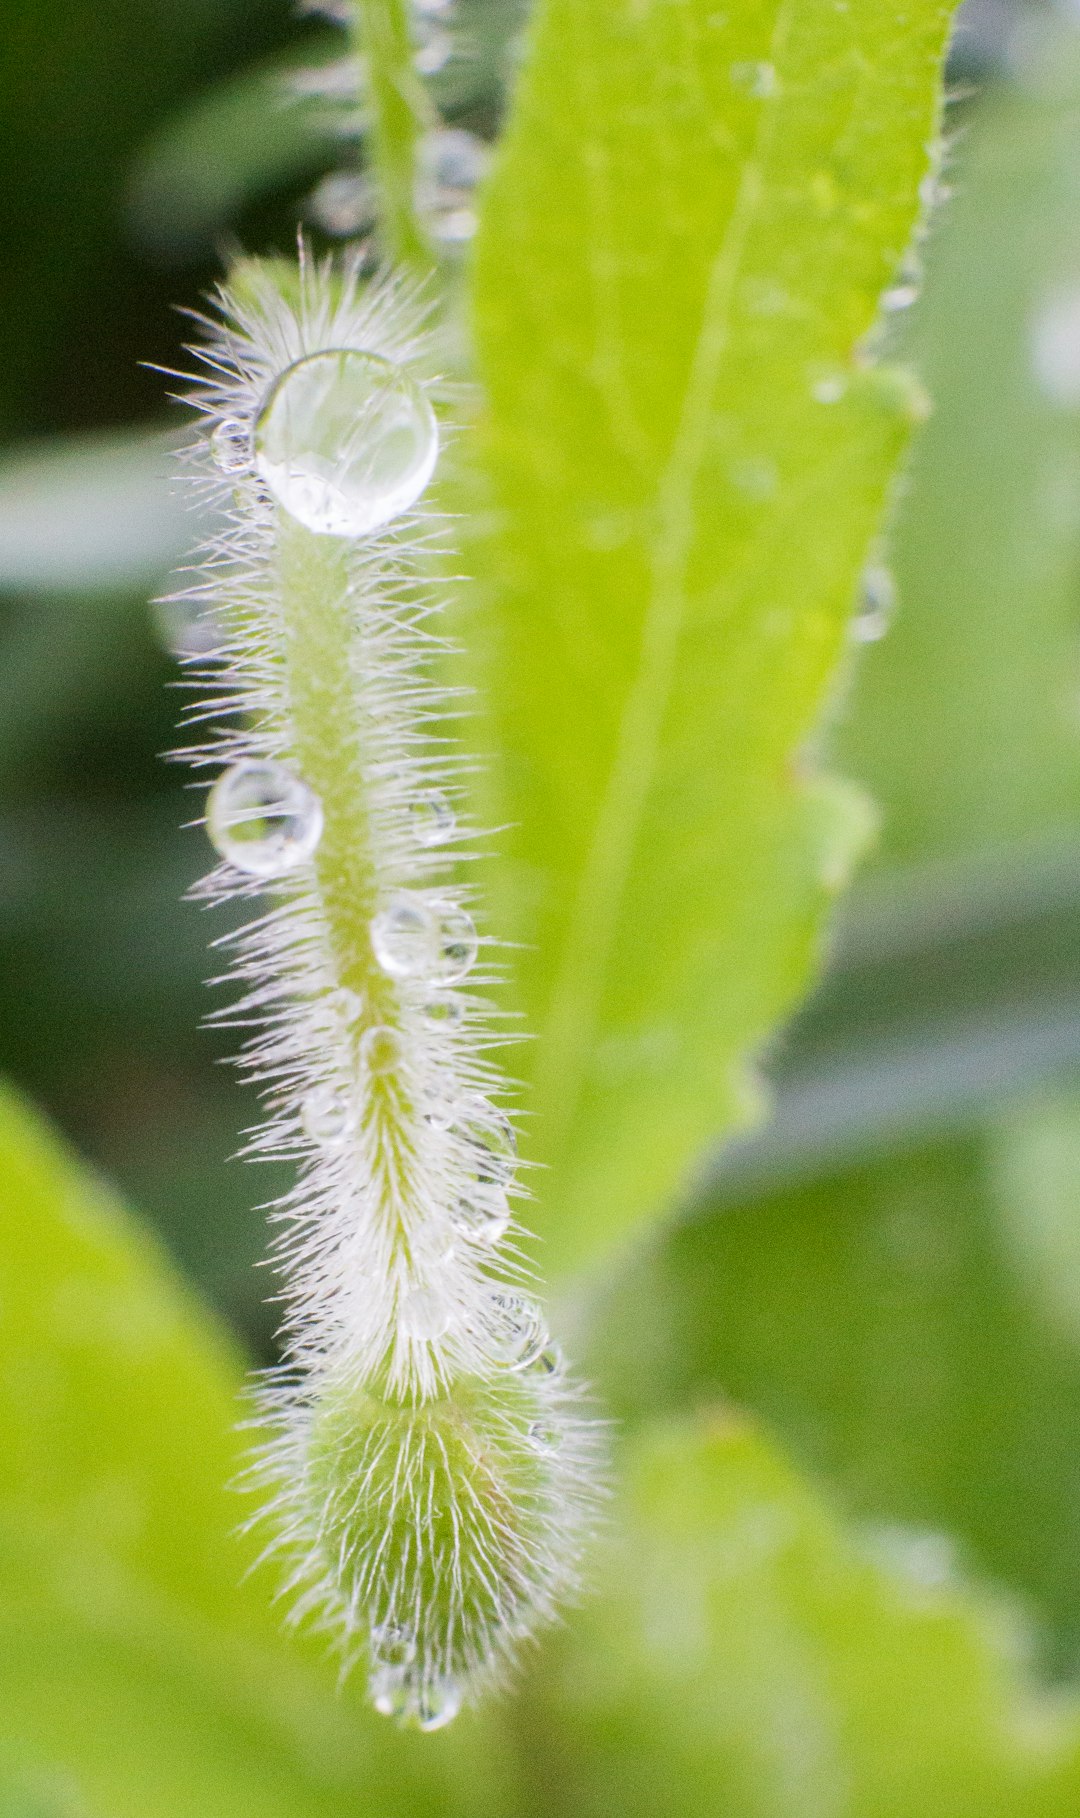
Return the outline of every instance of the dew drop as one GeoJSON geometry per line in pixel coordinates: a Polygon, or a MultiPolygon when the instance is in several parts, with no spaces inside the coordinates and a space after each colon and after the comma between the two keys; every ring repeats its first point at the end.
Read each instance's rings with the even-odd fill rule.
{"type": "Polygon", "coordinates": [[[454,1678],[447,1676],[424,1684],[417,1692],[415,1698],[415,1715],[417,1726],[423,1732],[430,1733],[446,1727],[459,1713],[462,1703],[462,1690],[454,1678]]]}
{"type": "Polygon", "coordinates": [[[405,1667],[413,1660],[416,1650],[415,1636],[404,1624],[389,1621],[373,1627],[371,1635],[371,1643],[373,1662],[384,1667],[397,1668],[405,1667]]]}
{"type": "Polygon", "coordinates": [[[373,918],[370,927],[372,949],[377,962],[384,972],[395,978],[428,976],[437,942],[437,920],[425,901],[417,896],[401,893],[373,918]]]}
{"type": "Polygon", "coordinates": [[[437,186],[467,195],[476,188],[486,171],[489,159],[488,148],[480,138],[466,130],[450,128],[437,131],[426,136],[419,150],[421,178],[437,186]]]}
{"type": "Polygon", "coordinates": [[[859,603],[851,621],[851,635],[856,642],[865,643],[878,641],[885,636],[889,628],[895,604],[895,586],[892,575],[887,568],[879,564],[871,564],[864,572],[859,603]]]}
{"type": "Polygon", "coordinates": [[[1031,336],[1032,363],[1036,380],[1047,399],[1059,409],[1080,409],[1080,282],[1071,286],[1054,290],[1045,297],[1033,322],[1031,336]]]}
{"type": "Polygon", "coordinates": [[[516,1135],[508,1118],[479,1094],[468,1100],[455,1118],[454,1131],[467,1147],[470,1159],[470,1172],[479,1184],[506,1187],[512,1179],[516,1162],[516,1135]]]}
{"type": "Polygon", "coordinates": [[[224,630],[219,617],[205,601],[180,598],[158,600],[152,605],[153,621],[159,640],[165,649],[180,661],[193,661],[214,656],[221,651],[224,641],[224,630]]]}
{"type": "Polygon", "coordinates": [[[369,1694],[375,1710],[381,1715],[402,1721],[409,1715],[412,1698],[407,1672],[404,1667],[375,1662],[369,1677],[369,1694]]]}
{"type": "Polygon", "coordinates": [[[460,1000],[450,995],[430,998],[424,1005],[424,1015],[430,1022],[446,1027],[456,1027],[462,1023],[464,1016],[464,1007],[460,1000]]]}
{"type": "Polygon", "coordinates": [[[427,18],[419,18],[417,22],[417,40],[413,60],[417,72],[424,76],[432,76],[445,68],[453,53],[453,40],[449,33],[427,18]]]}
{"type": "Polygon", "coordinates": [[[900,312],[909,308],[918,300],[919,287],[912,283],[903,283],[891,287],[883,293],[880,300],[882,309],[889,313],[900,312]]]}
{"type": "Polygon", "coordinates": [[[418,1340],[430,1341],[438,1338],[446,1332],[450,1323],[449,1311],[442,1296],[430,1288],[413,1289],[403,1297],[400,1307],[400,1325],[405,1336],[418,1340]]]}
{"type": "Polygon", "coordinates": [[[377,195],[374,187],[366,176],[357,172],[338,171],[328,173],[313,190],[307,201],[307,210],[312,220],[329,236],[346,238],[370,231],[375,225],[377,214],[377,195]]]}
{"type": "Polygon", "coordinates": [[[436,935],[431,976],[433,982],[447,986],[461,982],[468,974],[476,960],[479,944],[475,925],[466,911],[458,905],[443,904],[436,918],[436,935]]]}
{"type": "Polygon", "coordinates": [[[468,1241],[488,1247],[498,1244],[506,1233],[510,1224],[510,1209],[504,1193],[496,1189],[478,1190],[459,1199],[453,1214],[454,1229],[468,1241]]]}
{"type": "Polygon", "coordinates": [[[341,1146],[348,1134],[352,1117],[352,1107],[349,1095],[337,1087],[327,1083],[315,1087],[305,1095],[301,1108],[301,1121],[304,1132],[312,1142],[331,1147],[341,1146]]]}
{"type": "Polygon", "coordinates": [[[359,1046],[360,1059],[368,1074],[374,1077],[382,1077],[392,1072],[398,1065],[401,1059],[402,1047],[400,1036],[396,1030],[386,1024],[367,1028],[362,1037],[359,1046]]]}
{"type": "Polygon", "coordinates": [[[847,381],[843,373],[826,373],[812,385],[812,395],[816,402],[827,405],[835,404],[843,398],[847,389],[847,381]]]}
{"type": "Polygon", "coordinates": [[[212,458],[221,472],[227,475],[236,475],[249,471],[252,466],[252,444],[250,427],[238,419],[226,417],[217,424],[210,437],[210,447],[212,458]]]}
{"type": "Polygon", "coordinates": [[[493,1289],[490,1296],[494,1317],[494,1347],[500,1360],[509,1370],[520,1371],[528,1368],[543,1358],[549,1343],[548,1334],[539,1307],[523,1297],[502,1289],[493,1289]]]}
{"type": "Polygon", "coordinates": [[[276,761],[243,759],[229,768],[215,781],[207,800],[206,822],[209,835],[221,856],[238,869],[254,877],[269,878],[295,868],[310,859],[321,837],[323,819],[321,802],[309,786],[276,761]]]}
{"type": "Polygon", "coordinates": [[[438,454],[438,429],[429,402],[408,372],[376,354],[355,349],[336,349],[310,354],[286,369],[270,392],[255,428],[255,467],[283,508],[313,532],[354,538],[368,535],[412,508],[430,481],[438,454]]]}
{"type": "Polygon", "coordinates": [[[440,790],[427,791],[411,805],[410,814],[413,835],[417,842],[426,847],[433,847],[445,843],[452,838],[456,828],[456,816],[447,798],[440,790]]]}
{"type": "Polygon", "coordinates": [[[545,1453],[552,1453],[558,1449],[559,1437],[557,1430],[551,1423],[540,1421],[535,1421],[529,1424],[527,1436],[532,1445],[538,1450],[545,1453]]]}

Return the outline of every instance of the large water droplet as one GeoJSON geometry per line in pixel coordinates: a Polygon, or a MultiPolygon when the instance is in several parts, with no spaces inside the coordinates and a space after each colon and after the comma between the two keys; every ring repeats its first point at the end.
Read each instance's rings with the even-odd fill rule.
{"type": "Polygon", "coordinates": [[[396,1030],[386,1025],[379,1025],[367,1029],[362,1036],[359,1047],[360,1061],[370,1076],[381,1077],[392,1072],[400,1063],[402,1051],[401,1038],[396,1030]]]}
{"type": "Polygon", "coordinates": [[[449,1310],[443,1297],[431,1288],[413,1289],[403,1297],[400,1306],[400,1318],[401,1328],[405,1336],[426,1341],[437,1339],[445,1333],[450,1323],[449,1310]]]}
{"type": "Polygon", "coordinates": [[[412,1704],[412,1694],[407,1668],[399,1665],[391,1665],[377,1661],[373,1664],[369,1677],[369,1694],[375,1710],[381,1715],[403,1721],[408,1717],[412,1704]]]}
{"type": "Polygon", "coordinates": [[[346,1140],[352,1120],[352,1105],[350,1095],[339,1087],[325,1083],[315,1087],[305,1095],[301,1108],[301,1120],[304,1131],[311,1141],[327,1147],[338,1147],[346,1140]]]}
{"type": "Polygon", "coordinates": [[[489,1247],[498,1244],[506,1233],[510,1224],[510,1209],[505,1195],[501,1190],[477,1188],[459,1198],[452,1217],[455,1230],[469,1242],[489,1247]]]}
{"type": "Polygon", "coordinates": [[[445,843],[452,838],[456,827],[456,816],[446,796],[439,790],[429,790],[419,797],[410,805],[410,818],[414,839],[423,846],[432,847],[445,843]]]}
{"type": "Polygon", "coordinates": [[[464,1007],[460,999],[452,996],[432,997],[424,1006],[424,1015],[432,1023],[446,1027],[458,1027],[464,1020],[464,1007]]]}
{"type": "Polygon", "coordinates": [[[1051,291],[1043,300],[1032,325],[1031,351],[1035,378],[1051,404],[1063,409],[1080,409],[1080,283],[1051,291]]]}
{"type": "Polygon", "coordinates": [[[321,804],[314,791],[282,765],[274,761],[244,759],[232,766],[215,781],[207,801],[206,823],[209,836],[222,857],[238,869],[254,877],[269,878],[295,868],[310,859],[321,836],[323,820],[321,804]]]}
{"type": "Polygon", "coordinates": [[[309,354],[284,372],[269,394],[255,429],[256,468],[282,506],[311,531],[352,538],[368,535],[410,509],[429,483],[438,454],[438,427],[425,395],[406,370],[375,354],[351,348],[309,354]]]}
{"type": "Polygon", "coordinates": [[[250,425],[229,416],[218,423],[210,436],[210,447],[213,460],[221,472],[231,476],[249,471],[252,466],[252,442],[250,425]]]}

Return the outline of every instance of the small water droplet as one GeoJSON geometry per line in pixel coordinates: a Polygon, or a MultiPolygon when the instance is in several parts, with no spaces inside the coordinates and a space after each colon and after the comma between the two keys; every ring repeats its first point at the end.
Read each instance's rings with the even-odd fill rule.
{"type": "Polygon", "coordinates": [[[193,661],[214,656],[221,651],[224,641],[224,629],[217,613],[204,601],[180,598],[158,600],[152,605],[153,621],[158,637],[164,648],[180,661],[193,661]]]}
{"type": "Polygon", "coordinates": [[[243,759],[229,768],[214,783],[207,800],[206,822],[209,836],[222,857],[238,869],[256,877],[269,878],[298,867],[312,857],[321,835],[323,818],[321,803],[309,786],[276,761],[243,759]]]}
{"type": "Polygon", "coordinates": [[[391,1073],[400,1063],[402,1051],[401,1038],[396,1030],[386,1024],[367,1028],[362,1037],[359,1046],[360,1061],[370,1076],[381,1077],[391,1073]]]}
{"type": "Polygon", "coordinates": [[[273,387],[257,421],[255,440],[257,470],[282,506],[313,532],[353,538],[369,535],[411,508],[429,483],[438,454],[438,430],[429,402],[409,373],[379,355],[355,349],[336,349],[308,355],[287,369],[273,387]]]}
{"type": "Polygon", "coordinates": [[[426,792],[410,805],[410,818],[414,837],[419,844],[428,847],[440,845],[452,838],[456,828],[456,816],[446,796],[439,790],[431,790],[426,792]]]}
{"type": "Polygon", "coordinates": [[[459,1713],[462,1703],[462,1694],[458,1683],[450,1676],[423,1683],[418,1690],[415,1699],[415,1713],[417,1726],[422,1732],[430,1733],[446,1727],[459,1713]]]}
{"type": "Polygon", "coordinates": [[[250,426],[235,418],[226,417],[217,424],[210,437],[210,446],[212,458],[220,471],[228,475],[235,475],[249,471],[252,466],[252,442],[250,426]]]}
{"type": "Polygon", "coordinates": [[[352,1104],[348,1093],[328,1082],[314,1088],[305,1095],[301,1108],[301,1121],[304,1132],[312,1142],[331,1147],[340,1146],[347,1137],[352,1119],[352,1104]]]}
{"type": "Polygon", "coordinates": [[[1072,410],[1080,408],[1080,282],[1070,286],[1053,290],[1044,299],[1033,322],[1031,336],[1032,363],[1036,380],[1047,399],[1058,408],[1072,410]]]}
{"type": "Polygon", "coordinates": [[[442,996],[430,999],[424,1006],[424,1015],[431,1022],[447,1027],[456,1027],[462,1023],[464,1016],[464,1007],[460,999],[452,996],[442,996]]]}
{"type": "Polygon", "coordinates": [[[454,48],[452,36],[429,18],[421,18],[416,21],[416,44],[413,59],[417,72],[424,76],[431,76],[441,71],[450,60],[454,48]]]}
{"type": "Polygon", "coordinates": [[[839,402],[845,395],[847,388],[847,378],[841,373],[825,375],[816,381],[811,388],[813,398],[819,403],[829,405],[839,402]]]}
{"type": "Polygon", "coordinates": [[[733,84],[759,99],[771,98],[778,93],[779,85],[776,69],[771,62],[760,60],[733,63],[730,68],[730,79],[733,84]]]}
{"type": "Polygon", "coordinates": [[[516,1135],[509,1120],[502,1111],[477,1094],[466,1101],[455,1117],[454,1130],[467,1148],[470,1158],[470,1172],[481,1185],[507,1186],[513,1177],[517,1152],[516,1135]]]}
{"type": "Polygon", "coordinates": [[[442,1097],[434,1099],[424,1114],[425,1120],[431,1128],[441,1133],[451,1129],[454,1121],[454,1109],[449,1099],[442,1097]]]}
{"type": "Polygon", "coordinates": [[[550,1453],[558,1450],[559,1438],[558,1432],[552,1423],[543,1421],[533,1421],[528,1428],[528,1438],[535,1448],[545,1453],[550,1453]]]}
{"type": "Polygon", "coordinates": [[[449,1310],[443,1297],[431,1288],[412,1289],[402,1299],[400,1306],[400,1325],[405,1336],[418,1340],[430,1341],[438,1338],[446,1332],[450,1323],[449,1310]]]}
{"type": "Polygon", "coordinates": [[[467,1241],[488,1247],[498,1245],[510,1226],[510,1209],[504,1193],[496,1189],[478,1189],[469,1195],[459,1198],[453,1214],[454,1227],[467,1241]]]}
{"type": "Polygon", "coordinates": [[[412,1698],[407,1671],[404,1667],[384,1664],[378,1661],[373,1667],[369,1676],[369,1695],[376,1711],[381,1715],[401,1721],[406,1718],[410,1710],[412,1698]]]}
{"type": "Polygon", "coordinates": [[[371,1645],[373,1661],[384,1667],[401,1668],[409,1665],[415,1656],[416,1648],[415,1637],[410,1629],[402,1623],[388,1621],[373,1627],[371,1634],[371,1645]]]}
{"type": "Polygon", "coordinates": [[[308,197],[307,210],[312,220],[328,235],[345,238],[371,231],[376,224],[378,204],[376,188],[364,174],[337,170],[324,176],[308,197]]]}
{"type": "Polygon", "coordinates": [[[867,567],[863,575],[859,604],[851,620],[851,635],[858,642],[867,643],[877,641],[885,636],[889,628],[895,605],[895,586],[892,575],[886,567],[875,563],[867,567]]]}
{"type": "Polygon", "coordinates": [[[911,283],[903,283],[888,288],[881,296],[881,308],[888,313],[900,312],[912,306],[918,300],[919,286],[911,283]]]}
{"type": "Polygon", "coordinates": [[[466,911],[456,904],[442,904],[436,916],[436,938],[433,964],[430,975],[434,982],[446,986],[461,982],[468,974],[476,960],[479,944],[475,925],[466,911]]]}
{"type": "Polygon", "coordinates": [[[494,1346],[499,1359],[509,1370],[520,1371],[529,1368],[545,1354],[549,1341],[542,1314],[536,1304],[506,1289],[491,1289],[490,1300],[494,1317],[494,1346]]]}
{"type": "Polygon", "coordinates": [[[421,897],[401,893],[372,919],[370,930],[373,953],[383,971],[395,978],[426,976],[429,972],[436,940],[436,920],[430,908],[421,897]]]}
{"type": "Polygon", "coordinates": [[[476,135],[461,129],[443,129],[425,136],[419,151],[421,178],[442,189],[452,190],[467,195],[476,188],[486,171],[489,160],[488,146],[476,135]]]}

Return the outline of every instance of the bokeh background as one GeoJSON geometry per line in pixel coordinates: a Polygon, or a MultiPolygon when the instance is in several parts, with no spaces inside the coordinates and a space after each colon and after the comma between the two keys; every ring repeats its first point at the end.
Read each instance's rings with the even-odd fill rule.
{"type": "MultiPolygon", "coordinates": [[[[946,145],[933,230],[885,317],[889,352],[917,369],[935,402],[853,628],[852,681],[827,734],[834,763],[866,785],[881,807],[881,839],[838,920],[821,989],[765,1059],[776,1097],[769,1126],[703,1165],[693,1203],[612,1283],[594,1367],[617,1415],[722,1395],[749,1406],[915,1576],[932,1583],[960,1564],[1027,1611],[1046,1672],[1080,1671],[1080,9],[967,0],[952,56],[946,145]]],[[[274,1350],[261,1204],[280,1188],[271,1171],[228,1160],[253,1109],[224,1061],[228,1043],[206,1031],[208,942],[223,926],[181,898],[208,859],[182,773],[165,763],[182,700],[167,614],[149,609],[197,529],[169,487],[170,368],[183,364],[185,322],[235,246],[288,250],[314,184],[340,162],[340,143],[317,103],[281,99],[289,71],[333,53],[328,26],[267,0],[2,0],[0,12],[0,812],[0,1063],[152,1222],[177,1260],[261,1358],[274,1350]]],[[[448,118],[490,135],[512,73],[521,12],[504,0],[461,0],[470,56],[441,76],[448,118]]]]}

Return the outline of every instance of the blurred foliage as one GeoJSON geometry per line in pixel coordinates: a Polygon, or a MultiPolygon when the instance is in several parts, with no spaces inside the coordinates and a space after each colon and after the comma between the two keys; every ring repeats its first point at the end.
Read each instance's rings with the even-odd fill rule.
{"type": "MultiPolygon", "coordinates": [[[[68,1335],[0,1328],[0,1403],[7,1437],[29,1399],[42,1410],[38,1459],[8,1449],[3,1576],[6,1725],[0,1727],[0,1811],[55,1818],[203,1811],[635,1813],[1055,1814],[1076,1808],[1075,1717],[1003,1682],[1019,1619],[960,1597],[958,1577],[993,1583],[1031,1616],[1042,1670],[1080,1672],[1080,846],[1080,415],[1039,388],[1031,341],[1047,299],[1080,281],[1080,38],[1064,16],[984,2],[957,46],[981,88],[959,102],[921,302],[888,330],[887,356],[915,364],[935,398],[896,512],[891,551],[900,600],[891,634],[858,657],[857,689],[837,713],[829,757],[870,789],[883,811],[879,852],[839,918],[825,984],[767,1056],[776,1115],[703,1171],[685,1214],[602,1286],[591,1367],[641,1458],[628,1472],[629,1550],[502,1720],[430,1754],[332,1701],[327,1669],[280,1639],[256,1589],[236,1592],[231,1508],[220,1495],[238,1367],[226,1346],[16,1107],[4,1109],[3,1320],[15,1269],[68,1335]],[[102,1437],[69,1501],[53,1506],[55,1450],[86,1429],[102,1437]],[[109,1742],[114,1713],[141,1710],[147,1744],[124,1765],[109,1742]],[[207,1571],[229,1637],[202,1631],[207,1571]],[[779,1453],[827,1487],[830,1513],[779,1453]],[[171,1435],[194,1432],[195,1481],[171,1435]],[[65,1714],[63,1758],[41,1712],[65,1714]],[[164,1354],[190,1405],[162,1389],[164,1354]],[[748,1410],[688,1420],[687,1408],[748,1410]]],[[[250,1110],[203,1031],[206,920],[179,898],[204,863],[190,800],[158,759],[174,740],[176,668],[158,646],[144,594],[184,548],[188,530],[160,484],[164,381],[137,362],[178,363],[184,330],[172,305],[197,306],[227,239],[287,248],[304,191],[334,153],[296,118],[261,143],[250,114],[272,70],[326,33],[267,0],[64,0],[58,9],[10,0],[0,26],[0,152],[6,169],[0,427],[12,450],[0,468],[0,1061],[148,1214],[174,1254],[257,1352],[271,1354],[258,1201],[278,1190],[274,1172],[225,1164],[250,1110]],[[56,438],[122,426],[121,440],[56,438]]],[[[454,117],[489,124],[520,18],[498,0],[475,1],[476,64],[448,72],[454,117]]]]}

